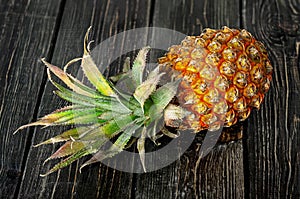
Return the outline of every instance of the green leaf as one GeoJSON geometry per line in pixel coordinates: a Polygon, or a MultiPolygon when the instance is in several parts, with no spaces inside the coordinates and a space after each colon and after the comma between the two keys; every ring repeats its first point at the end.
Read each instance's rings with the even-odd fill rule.
{"type": "Polygon", "coordinates": [[[140,158],[144,172],[146,172],[145,161],[145,141],[147,130],[146,132],[146,128],[145,125],[141,133],[141,137],[139,138],[137,142],[137,146],[139,153],[140,158]]]}
{"type": "Polygon", "coordinates": [[[123,150],[133,134],[139,127],[138,125],[132,125],[127,128],[124,131],[118,138],[115,142],[115,143],[111,145],[111,147],[107,150],[100,150],[89,160],[83,164],[80,168],[80,170],[84,167],[90,164],[101,161],[107,158],[109,158],[123,151],[123,150]]]}
{"type": "Polygon", "coordinates": [[[135,122],[135,116],[131,115],[121,115],[118,117],[114,118],[110,121],[107,122],[97,129],[89,133],[84,136],[80,137],[81,140],[86,140],[86,141],[95,139],[102,136],[106,136],[107,138],[111,138],[113,137],[122,131],[128,126],[135,122]]]}
{"type": "Polygon", "coordinates": [[[43,117],[37,121],[29,124],[24,125],[18,128],[14,133],[14,134],[20,130],[31,126],[51,126],[60,125],[81,124],[101,123],[105,122],[98,118],[98,117],[102,112],[94,108],[77,108],[73,106],[69,106],[64,108],[55,111],[43,117]]]}
{"type": "Polygon", "coordinates": [[[98,69],[91,56],[90,55],[88,47],[88,36],[90,29],[89,29],[86,34],[85,36],[84,43],[84,53],[81,65],[82,69],[84,73],[88,79],[95,87],[101,94],[108,96],[115,96],[113,89],[112,89],[107,81],[98,69]]]}
{"type": "MultiPolygon", "coordinates": [[[[84,156],[95,153],[109,140],[104,137],[100,137],[100,138],[92,142],[88,143],[89,142],[84,142],[84,146],[82,149],[78,150],[81,147],[78,147],[74,153],[70,156],[59,163],[57,164],[45,174],[40,176],[45,176],[49,175],[49,174],[54,172],[69,165],[74,161],[84,156]]],[[[63,152],[65,153],[69,152],[67,151],[63,152]]],[[[61,154],[59,155],[63,155],[65,154],[61,154]]],[[[71,147],[70,150],[72,150],[71,147]]]]}
{"type": "Polygon", "coordinates": [[[107,96],[115,96],[115,94],[110,86],[107,81],[98,69],[91,57],[90,55],[84,55],[83,60],[82,58],[82,63],[81,65],[84,72],[89,81],[91,82],[100,93],[107,96]]]}
{"type": "Polygon", "coordinates": [[[158,117],[160,118],[156,119],[150,123],[147,127],[147,135],[154,143],[158,145],[156,141],[158,139],[161,137],[161,134],[159,134],[164,125],[163,117],[158,117]]]}
{"type": "Polygon", "coordinates": [[[167,106],[177,93],[178,87],[180,80],[175,81],[171,82],[170,82],[164,85],[155,91],[151,96],[151,98],[154,103],[159,111],[162,112],[165,108],[167,106]]]}
{"type": "Polygon", "coordinates": [[[51,138],[36,145],[33,146],[36,147],[47,144],[52,144],[60,142],[72,140],[76,140],[80,138],[78,137],[81,135],[83,135],[89,132],[97,127],[99,127],[99,125],[95,125],[91,126],[83,126],[70,129],[66,131],[61,134],[51,138]]]}
{"type": "Polygon", "coordinates": [[[67,101],[75,104],[79,104],[85,106],[94,107],[99,109],[115,111],[115,112],[124,113],[130,113],[131,111],[123,104],[117,99],[110,97],[103,97],[105,98],[99,97],[93,98],[82,95],[74,92],[59,85],[54,82],[55,86],[60,90],[54,92],[58,95],[58,96],[67,101]]]}
{"type": "Polygon", "coordinates": [[[43,58],[42,61],[47,67],[48,69],[47,71],[49,80],[52,82],[52,79],[49,70],[65,83],[66,85],[74,91],[78,93],[83,95],[90,96],[90,93],[89,93],[75,85],[72,82],[69,78],[68,74],[67,74],[62,70],[56,66],[53,65],[49,63],[43,58]]]}
{"type": "Polygon", "coordinates": [[[151,76],[153,77],[149,79],[149,78],[136,88],[136,89],[133,95],[134,95],[135,99],[139,102],[142,108],[143,108],[145,102],[149,97],[155,90],[158,83],[160,79],[163,74],[158,74],[155,76],[151,76]]]}
{"type": "Polygon", "coordinates": [[[160,66],[158,66],[155,68],[148,74],[147,79],[151,79],[160,74],[166,74],[163,72],[160,73],[160,66]]]}
{"type": "Polygon", "coordinates": [[[89,87],[85,85],[77,79],[72,76],[68,74],[68,78],[69,77],[71,82],[78,87],[83,90],[89,93],[89,97],[96,98],[100,98],[111,99],[111,97],[106,96],[100,93],[92,88],[89,87]]]}
{"type": "Polygon", "coordinates": [[[97,123],[98,122],[99,122],[98,116],[103,113],[102,112],[94,108],[82,108],[78,109],[71,109],[60,111],[56,111],[43,117],[38,121],[40,126],[41,125],[45,125],[49,126],[58,125],[81,124],[97,123]]]}
{"type": "Polygon", "coordinates": [[[143,75],[146,64],[146,58],[148,51],[149,53],[150,48],[149,46],[147,47],[145,47],[140,50],[135,60],[134,61],[132,69],[132,77],[137,88],[143,81],[143,75]]]}
{"type": "Polygon", "coordinates": [[[104,120],[109,121],[115,118],[120,116],[120,114],[112,111],[108,111],[103,113],[97,118],[104,120]]]}
{"type": "Polygon", "coordinates": [[[130,59],[131,58],[127,57],[126,58],[123,65],[122,73],[118,74],[114,76],[111,76],[110,79],[114,82],[116,82],[122,79],[128,79],[130,75],[130,59]]]}
{"type": "Polygon", "coordinates": [[[124,62],[122,72],[125,73],[129,72],[130,70],[130,57],[126,57],[124,62]]]}
{"type": "Polygon", "coordinates": [[[162,133],[167,136],[171,138],[173,138],[173,139],[178,137],[178,135],[170,132],[167,128],[163,127],[161,130],[162,133]]]}
{"type": "Polygon", "coordinates": [[[45,174],[42,174],[39,176],[44,177],[56,171],[69,165],[76,160],[84,156],[88,155],[92,153],[92,151],[85,148],[82,149],[74,154],[65,159],[59,163],[57,164],[45,174]]]}
{"type": "Polygon", "coordinates": [[[122,81],[122,79],[127,79],[131,76],[130,75],[129,73],[122,73],[118,74],[114,76],[109,77],[111,81],[115,82],[115,83],[119,81],[122,81]]]}
{"type": "Polygon", "coordinates": [[[67,156],[74,154],[78,152],[84,148],[85,146],[86,145],[82,142],[78,141],[68,141],[62,146],[54,153],[48,158],[43,162],[45,163],[50,160],[53,159],[61,158],[67,156]]]}

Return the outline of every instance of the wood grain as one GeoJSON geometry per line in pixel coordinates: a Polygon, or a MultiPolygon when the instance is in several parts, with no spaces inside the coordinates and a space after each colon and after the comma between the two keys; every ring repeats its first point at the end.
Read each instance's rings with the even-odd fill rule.
{"type": "Polygon", "coordinates": [[[35,108],[38,100],[38,96],[43,77],[44,68],[40,67],[40,63],[38,59],[42,56],[48,56],[55,27],[57,15],[59,11],[60,1],[57,0],[50,2],[46,0],[34,1],[26,1],[19,3],[12,1],[0,1],[0,33],[0,50],[1,54],[0,59],[0,99],[1,103],[0,108],[0,188],[0,198],[13,198],[18,191],[18,185],[22,178],[23,161],[26,156],[27,146],[31,140],[30,129],[25,130],[16,135],[12,133],[20,126],[33,120],[35,108]]]}
{"type": "Polygon", "coordinates": [[[300,1],[258,1],[248,1],[243,5],[245,10],[243,17],[244,21],[244,26],[250,31],[267,46],[274,69],[273,78],[270,90],[266,97],[261,109],[250,117],[247,132],[248,136],[247,143],[248,158],[249,168],[249,198],[299,198],[299,167],[299,146],[300,142],[299,125],[299,110],[300,106],[299,99],[299,51],[297,51],[297,46],[300,40],[300,31],[299,27],[300,17],[300,1]]]}

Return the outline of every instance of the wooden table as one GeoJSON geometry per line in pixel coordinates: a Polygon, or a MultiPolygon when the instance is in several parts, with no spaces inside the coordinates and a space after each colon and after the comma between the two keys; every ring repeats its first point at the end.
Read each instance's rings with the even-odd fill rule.
{"type": "MultiPolygon", "coordinates": [[[[300,198],[300,82],[299,78],[300,66],[300,0],[247,0],[204,0],[200,1],[192,0],[98,0],[77,1],[73,0],[26,0],[22,1],[0,0],[0,136],[0,198],[212,198],[300,198]],[[53,87],[47,80],[45,68],[39,59],[44,56],[48,61],[61,66],[69,60],[82,54],[82,39],[89,25],[93,25],[92,36],[96,44],[115,34],[130,29],[151,26],[168,28],[190,35],[197,35],[204,27],[219,28],[224,25],[239,28],[245,28],[266,45],[274,68],[273,79],[270,90],[260,110],[253,112],[243,125],[244,140],[218,146],[212,153],[199,161],[198,157],[199,147],[196,140],[184,155],[178,161],[160,170],[144,174],[133,174],[114,170],[102,164],[95,164],[85,168],[80,175],[78,169],[83,160],[78,161],[59,172],[43,178],[38,176],[54,165],[50,163],[42,165],[43,161],[57,149],[59,145],[51,145],[34,148],[33,145],[58,133],[62,128],[29,128],[15,135],[13,131],[23,124],[34,120],[66,104],[52,93],[53,87]]],[[[122,44],[114,43],[115,47],[122,44]]]]}

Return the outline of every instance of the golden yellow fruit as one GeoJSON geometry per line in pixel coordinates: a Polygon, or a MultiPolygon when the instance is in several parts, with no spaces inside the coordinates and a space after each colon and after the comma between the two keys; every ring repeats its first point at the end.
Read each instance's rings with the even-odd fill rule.
{"type": "Polygon", "coordinates": [[[160,64],[171,68],[179,72],[179,78],[183,79],[179,87],[178,99],[181,106],[196,115],[192,117],[186,117],[184,122],[187,128],[191,128],[197,131],[205,129],[213,129],[221,124],[228,127],[235,124],[236,122],[245,120],[249,115],[253,108],[259,108],[266,92],[268,91],[272,77],[272,67],[268,57],[267,52],[263,44],[255,39],[248,31],[244,30],[231,29],[226,26],[219,30],[209,29],[205,29],[200,36],[188,36],[178,45],[171,46],[165,56],[159,59],[160,64]]]}

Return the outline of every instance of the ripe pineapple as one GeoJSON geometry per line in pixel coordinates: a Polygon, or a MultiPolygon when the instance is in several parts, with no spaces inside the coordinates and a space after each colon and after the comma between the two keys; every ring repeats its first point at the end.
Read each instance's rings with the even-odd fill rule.
{"type": "Polygon", "coordinates": [[[88,31],[85,38],[83,57],[72,60],[62,70],[42,59],[47,67],[48,77],[52,84],[58,89],[55,94],[72,104],[43,117],[36,122],[22,126],[18,130],[31,126],[41,125],[45,126],[64,125],[73,125],[71,129],[64,132],[37,145],[65,142],[55,153],[46,160],[67,157],[45,174],[47,175],[64,167],[83,156],[94,154],[92,158],[83,164],[81,168],[89,164],[111,157],[120,152],[129,145],[129,141],[137,139],[137,146],[145,172],[145,140],[148,136],[154,143],[162,134],[174,138],[178,135],[169,132],[166,126],[175,127],[179,129],[192,129],[195,133],[205,129],[216,130],[223,126],[231,126],[237,122],[245,120],[249,115],[252,108],[259,108],[264,96],[270,85],[272,68],[263,44],[257,41],[245,30],[241,31],[224,27],[220,30],[207,29],[199,36],[187,36],[180,45],[171,46],[165,56],[160,58],[158,66],[144,78],[145,61],[149,47],[143,48],[138,54],[132,65],[132,70],[127,63],[123,74],[110,78],[115,81],[126,78],[134,89],[132,94],[120,91],[110,82],[104,78],[91,58],[88,46],[88,31]],[[85,85],[67,72],[67,68],[76,61],[81,61],[81,66],[84,73],[96,90],[85,85]],[[53,80],[50,72],[64,82],[68,88],[62,86],[53,80]],[[102,148],[106,143],[110,142],[112,138],[116,139],[109,149],[103,150],[102,148]],[[169,81],[161,86],[157,85],[164,79],[169,81]],[[165,126],[161,127],[161,121],[165,121],[165,126]]]}
{"type": "Polygon", "coordinates": [[[259,108],[265,94],[269,89],[272,76],[272,67],[268,58],[266,49],[262,43],[254,39],[248,31],[232,29],[224,26],[221,30],[205,29],[200,36],[188,36],[178,45],[171,46],[168,53],[163,57],[158,60],[160,64],[171,67],[175,70],[180,72],[179,76],[185,80],[180,83],[179,88],[180,92],[178,97],[183,107],[194,113],[184,119],[187,126],[198,131],[208,128],[212,130],[218,129],[222,125],[228,127],[235,124],[238,121],[242,121],[248,118],[252,108],[259,108]]]}

